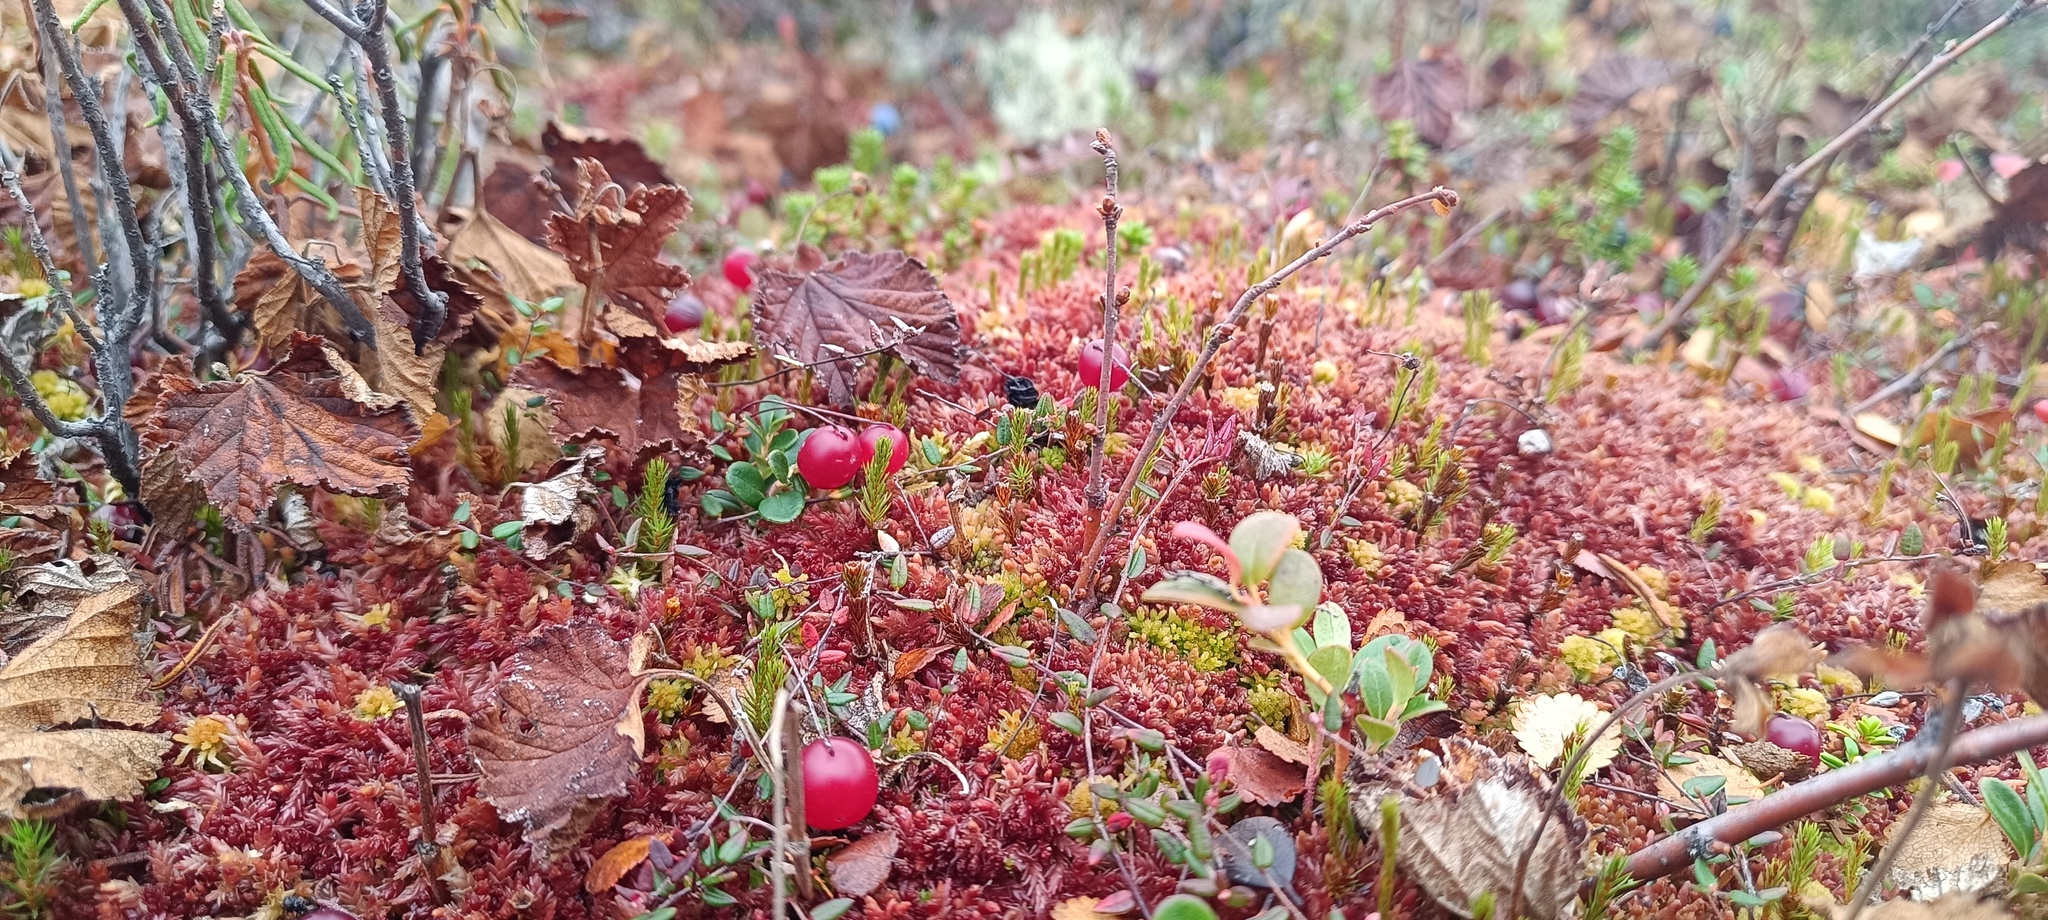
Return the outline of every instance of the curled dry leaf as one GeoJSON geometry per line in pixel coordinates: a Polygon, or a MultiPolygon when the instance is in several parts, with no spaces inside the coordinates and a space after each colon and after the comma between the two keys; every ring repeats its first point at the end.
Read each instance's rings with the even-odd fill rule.
{"type": "Polygon", "coordinates": [[[0,513],[40,519],[50,519],[65,516],[66,511],[57,492],[56,484],[39,476],[37,454],[32,451],[23,451],[0,462],[0,513]]]}
{"type": "Polygon", "coordinates": [[[581,454],[560,473],[540,483],[514,483],[522,488],[521,519],[527,526],[564,524],[576,516],[579,509],[587,510],[600,493],[590,479],[587,469],[591,465],[602,466],[605,450],[600,446],[594,446],[581,454]]]}
{"type": "Polygon", "coordinates": [[[577,160],[578,190],[571,213],[554,213],[547,218],[548,246],[564,256],[572,273],[590,292],[586,302],[595,303],[597,295],[638,310],[644,317],[660,323],[669,300],[692,282],[688,273],[662,256],[664,243],[690,212],[690,195],[677,185],[638,185],[624,193],[596,159],[577,160]]]}
{"type": "Polygon", "coordinates": [[[635,464],[648,454],[678,446],[700,430],[691,404],[702,391],[701,375],[752,356],[752,346],[742,342],[708,342],[633,336],[622,341],[616,353],[616,367],[565,368],[547,356],[520,365],[513,374],[514,383],[545,393],[555,414],[554,434],[568,442],[576,443],[599,437],[614,439],[622,453],[635,464]]]}
{"type": "Polygon", "coordinates": [[[1255,747],[1230,747],[1222,749],[1229,762],[1228,779],[1246,800],[1257,804],[1278,805],[1294,800],[1306,789],[1305,769],[1290,763],[1276,754],[1255,747]]]}
{"type": "MultiPolygon", "coordinates": [[[[268,350],[284,346],[299,332],[345,340],[349,331],[333,306],[284,261],[266,248],[253,256],[234,280],[235,302],[240,313],[249,317],[249,325],[260,348],[268,350]]],[[[307,257],[321,259],[351,291],[361,286],[365,270],[358,263],[341,261],[333,246],[305,246],[307,257]]]]}
{"type": "Polygon", "coordinates": [[[125,799],[140,795],[171,743],[164,734],[123,730],[96,723],[92,728],[50,731],[55,726],[85,722],[153,726],[161,714],[142,667],[144,650],[134,636],[140,624],[144,596],[141,579],[117,556],[96,556],[82,562],[66,560],[22,571],[16,607],[0,617],[10,658],[0,670],[0,818],[49,817],[86,802],[125,799]]]}
{"type": "Polygon", "coordinates": [[[1928,810],[1919,828],[1901,843],[1888,880],[1911,894],[1915,901],[1929,901],[1942,896],[1978,892],[2004,880],[2014,854],[2003,831],[1987,810],[1978,806],[1950,801],[1937,803],[1928,810]]]}
{"type": "Polygon", "coordinates": [[[603,801],[624,793],[643,753],[644,735],[636,699],[640,684],[633,672],[629,643],[610,639],[596,620],[578,619],[540,629],[511,659],[490,703],[470,724],[467,741],[482,774],[478,791],[505,820],[525,823],[527,840],[545,860],[552,861],[573,845],[594,818],[603,801]]]}
{"type": "MultiPolygon", "coordinates": [[[[540,138],[542,150],[549,156],[559,176],[565,178],[578,176],[577,160],[590,159],[601,164],[610,180],[629,190],[638,186],[674,185],[661,165],[652,158],[638,141],[628,137],[619,137],[600,130],[567,125],[551,121],[543,130],[540,138]]],[[[579,188],[571,186],[563,189],[565,197],[573,201],[578,197],[579,188]]]]}
{"type": "MultiPolygon", "coordinates": [[[[1549,780],[1519,755],[1504,756],[1464,738],[1445,738],[1441,757],[1422,749],[1377,768],[1362,761],[1352,788],[1351,805],[1361,827],[1379,828],[1381,801],[1391,795],[1400,797],[1401,832],[1397,855],[1400,869],[1443,907],[1461,916],[1470,916],[1471,906],[1483,892],[1505,902],[1515,882],[1518,861],[1530,845],[1544,810],[1555,806],[1557,796],[1549,780]]],[[[1536,844],[1523,885],[1524,912],[1536,920],[1557,920],[1569,916],[1586,866],[1587,823],[1580,815],[1562,811],[1552,816],[1536,844]]]]}
{"type": "Polygon", "coordinates": [[[645,835],[629,838],[614,845],[595,861],[586,872],[584,886],[587,893],[599,894],[613,887],[630,872],[648,858],[653,844],[657,839],[667,842],[674,836],[666,833],[659,835],[645,835]]]}
{"type": "Polygon", "coordinates": [[[894,830],[883,830],[864,837],[839,850],[827,860],[827,868],[833,887],[840,895],[848,897],[863,897],[877,890],[887,879],[892,869],[899,846],[898,836],[894,830]]]}
{"type": "Polygon", "coordinates": [[[342,378],[332,373],[303,373],[328,367],[320,339],[295,334],[290,359],[267,372],[241,375],[232,380],[203,382],[177,377],[165,378],[157,412],[141,435],[151,450],[175,455],[186,480],[200,485],[227,520],[243,528],[255,523],[270,507],[279,485],[290,484],[359,496],[390,497],[402,493],[412,479],[407,448],[419,431],[403,412],[371,409],[344,393],[342,378]]]}
{"type": "Polygon", "coordinates": [[[905,680],[914,676],[937,659],[939,655],[952,651],[953,646],[933,646],[906,651],[897,656],[891,668],[891,676],[897,680],[905,680]]]}
{"type": "Polygon", "coordinates": [[[1308,746],[1304,743],[1293,739],[1269,726],[1262,725],[1254,732],[1254,739],[1260,747],[1290,763],[1305,766],[1312,762],[1308,746]]]}
{"type": "Polygon", "coordinates": [[[958,379],[961,365],[961,326],[956,312],[924,265],[899,250],[877,254],[849,253],[828,264],[799,274],[769,268],[759,272],[753,305],[756,340],[766,349],[813,366],[833,402],[845,406],[852,401],[857,363],[846,356],[885,347],[920,373],[950,382],[958,379]]]}
{"type": "Polygon", "coordinates": [[[1878,675],[1892,686],[1943,686],[1961,680],[1967,692],[1982,689],[2004,692],[2021,692],[2038,702],[2048,699],[2048,600],[2043,600],[2044,583],[2031,563],[1986,563],[1979,571],[1977,585],[1958,567],[1938,567],[1928,576],[1928,606],[1923,617],[1927,651],[1925,655],[1867,646],[1848,649],[1838,655],[1841,666],[1864,676],[1878,675]],[[1992,607],[1987,598],[2001,605],[2016,604],[2025,607],[1992,607]]]}
{"type": "MultiPolygon", "coordinates": [[[[1598,705],[1575,694],[1554,694],[1537,696],[1517,701],[1513,706],[1512,732],[1521,748],[1535,766],[1544,769],[1562,765],[1569,752],[1576,750],[1592,732],[1608,719],[1608,712],[1598,705]]],[[[1611,728],[1594,743],[1583,763],[1582,776],[1589,776],[1613,762],[1621,747],[1622,732],[1611,728]]]]}
{"type": "Polygon", "coordinates": [[[576,281],[565,260],[558,254],[527,239],[489,213],[479,210],[451,234],[445,253],[456,279],[483,298],[483,312],[499,325],[508,327],[520,321],[510,302],[513,297],[536,305],[573,287],[576,281]]]}

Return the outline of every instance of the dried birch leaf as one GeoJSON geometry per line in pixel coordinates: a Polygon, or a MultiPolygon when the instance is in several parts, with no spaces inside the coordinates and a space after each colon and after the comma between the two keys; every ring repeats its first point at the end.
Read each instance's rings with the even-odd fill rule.
{"type": "MultiPolygon", "coordinates": [[[[535,244],[487,212],[479,211],[450,236],[446,249],[446,258],[464,283],[484,296],[487,302],[514,297],[536,304],[562,293],[577,284],[567,262],[556,252],[535,244]]],[[[503,305],[505,322],[510,322],[510,305],[508,301],[503,305]]]]}
{"type": "Polygon", "coordinates": [[[1261,726],[1254,732],[1254,739],[1260,747],[1289,763],[1305,766],[1311,762],[1308,746],[1303,742],[1294,740],[1269,726],[1261,726]]]}
{"type": "Polygon", "coordinates": [[[951,382],[958,380],[961,362],[961,326],[956,312],[924,265],[898,250],[878,254],[850,253],[815,270],[799,273],[764,268],[759,274],[753,305],[756,340],[765,348],[813,366],[834,404],[850,405],[858,363],[846,357],[885,347],[922,374],[951,382]]]}
{"type": "Polygon", "coordinates": [[[898,835],[893,830],[883,830],[869,835],[848,845],[832,855],[826,863],[833,887],[840,895],[848,897],[863,897],[875,891],[888,879],[899,845],[898,835]]]}
{"type": "Polygon", "coordinates": [[[1266,750],[1252,747],[1233,747],[1223,749],[1229,761],[1228,779],[1246,800],[1257,804],[1278,805],[1291,801],[1302,794],[1306,787],[1305,770],[1266,750]]]}
{"type": "Polygon", "coordinates": [[[525,823],[527,840],[546,862],[567,851],[586,829],[605,800],[625,793],[643,751],[642,725],[635,705],[639,682],[630,670],[630,643],[609,639],[595,620],[579,619],[541,629],[511,658],[491,704],[472,721],[467,740],[482,774],[478,791],[505,820],[525,823]]]}
{"type": "Polygon", "coordinates": [[[1929,901],[1942,896],[1982,891],[2004,880],[2014,853],[2000,827],[1985,808],[1948,800],[1929,807],[1919,829],[1904,841],[1887,880],[1908,892],[1915,901],[1929,901]]]}
{"type": "Polygon", "coordinates": [[[648,858],[655,840],[662,839],[665,844],[669,835],[645,835],[629,838],[614,845],[596,860],[586,872],[584,886],[586,893],[599,894],[617,885],[621,879],[648,858]]]}
{"type": "MultiPolygon", "coordinates": [[[[1374,772],[1361,763],[1363,775],[1353,787],[1352,806],[1361,826],[1377,830],[1382,799],[1389,795],[1400,795],[1401,833],[1397,856],[1400,868],[1442,907],[1461,916],[1469,916],[1472,903],[1484,892],[1504,901],[1515,882],[1518,861],[1529,846],[1545,809],[1553,808],[1557,797],[1549,780],[1518,755],[1503,756],[1475,742],[1456,737],[1441,740],[1442,758],[1422,750],[1374,772]]],[[[1569,916],[1585,870],[1588,826],[1579,814],[1554,814],[1536,844],[1523,885],[1525,915],[1536,920],[1557,920],[1569,916]]]]}

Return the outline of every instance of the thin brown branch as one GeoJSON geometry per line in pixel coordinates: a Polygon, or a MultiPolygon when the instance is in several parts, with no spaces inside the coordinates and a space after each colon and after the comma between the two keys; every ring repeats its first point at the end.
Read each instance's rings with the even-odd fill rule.
{"type": "Polygon", "coordinates": [[[1107,488],[1104,476],[1104,454],[1111,423],[1110,404],[1112,396],[1110,383],[1115,377],[1115,344],[1120,305],[1116,288],[1118,259],[1117,226],[1123,211],[1117,201],[1119,170],[1117,155],[1108,131],[1099,129],[1091,146],[1102,157],[1105,173],[1105,193],[1098,208],[1105,231],[1105,278],[1102,299],[1103,334],[1101,348],[1101,367],[1096,384],[1097,391],[1095,429],[1092,439],[1084,494],[1089,512],[1084,532],[1091,540],[1102,525],[1103,508],[1107,502],[1107,488]]]}
{"type": "Polygon", "coordinates": [[[1843,414],[1844,422],[1852,425],[1854,417],[1867,411],[1900,394],[1918,387],[1923,379],[1942,363],[1958,351],[1974,342],[1983,330],[1996,328],[1995,324],[1986,323],[1971,326],[1959,333],[1908,372],[1852,406],[1843,414]]]}
{"type": "Polygon", "coordinates": [[[1105,551],[1109,535],[1134,494],[1143,475],[1173,423],[1176,414],[1199,383],[1222,346],[1231,339],[1250,307],[1305,267],[1325,257],[1348,240],[1366,232],[1381,221],[1415,207],[1432,203],[1441,208],[1457,207],[1460,198],[1455,191],[1439,186],[1428,192],[1413,196],[1371,211],[1261,281],[1247,288],[1224,317],[1211,327],[1205,345],[1177,388],[1156,414],[1145,441],[1109,506],[1102,526],[1096,529],[1073,587],[1077,596],[1092,600],[1095,572],[1105,551]]]}
{"type": "Polygon", "coordinates": [[[1706,293],[1763,216],[1769,214],[1784,196],[1822,165],[1832,159],[1866,133],[1905,100],[1964,55],[2021,18],[2041,7],[2047,0],[2019,0],[2011,8],[1967,38],[1936,55],[1914,75],[1818,151],[1779,177],[1762,198],[1746,211],[1726,242],[1697,280],[1663,318],[1636,343],[1636,348],[1652,348],[1676,330],[1706,293]]]}
{"type": "Polygon", "coordinates": [[[384,36],[387,0],[371,0],[368,17],[361,31],[352,37],[364,50],[376,93],[390,158],[393,199],[398,211],[401,239],[400,262],[402,275],[421,307],[412,329],[416,355],[439,333],[446,317],[446,296],[428,286],[422,269],[424,242],[421,232],[424,223],[418,215],[413,166],[408,150],[410,129],[400,105],[390,51],[384,36]]]}
{"type": "MultiPolygon", "coordinates": [[[[1897,785],[1923,774],[1928,764],[1940,753],[1932,746],[1917,745],[1881,755],[1873,756],[1790,787],[1653,842],[1629,856],[1628,873],[1638,881],[1650,881],[1688,868],[1696,855],[1706,853],[1713,845],[1737,843],[1842,801],[1897,785]]],[[[1954,766],[1983,763],[2048,743],[2048,716],[2032,716],[1958,734],[1944,761],[1954,766]]]]}

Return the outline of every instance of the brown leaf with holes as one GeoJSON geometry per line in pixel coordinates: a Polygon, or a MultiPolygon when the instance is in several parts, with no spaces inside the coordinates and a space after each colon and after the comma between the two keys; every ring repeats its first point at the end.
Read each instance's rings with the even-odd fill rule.
{"type": "Polygon", "coordinates": [[[521,364],[513,374],[514,383],[545,393],[555,416],[554,432],[566,442],[581,442],[600,437],[615,440],[624,455],[637,460],[654,451],[685,442],[700,430],[691,404],[702,391],[701,375],[752,356],[752,346],[746,343],[633,337],[622,340],[616,354],[616,367],[565,368],[546,356],[521,364]]]}
{"type": "Polygon", "coordinates": [[[1456,737],[1441,739],[1442,757],[1417,749],[1383,767],[1369,769],[1352,785],[1350,803],[1361,827],[1377,832],[1383,799],[1400,797],[1399,869],[1442,906],[1464,917],[1481,894],[1510,891],[1518,876],[1517,869],[1533,838],[1537,841],[1522,882],[1524,915],[1535,920],[1561,920],[1569,915],[1585,870],[1589,825],[1577,812],[1558,808],[1538,840],[1534,833],[1558,796],[1548,778],[1519,755],[1503,756],[1471,740],[1456,737]]]}
{"type": "MultiPolygon", "coordinates": [[[[2014,853],[2002,829],[1985,808],[1957,801],[1944,801],[1933,804],[1914,833],[1901,841],[1885,841],[1900,848],[1887,880],[1910,894],[1916,900],[1928,901],[1945,895],[1974,893],[2004,882],[2014,853]]],[[[1890,828],[1894,837],[1899,826],[1895,822],[1890,828]]]]}
{"type": "Polygon", "coordinates": [[[815,374],[826,386],[831,400],[838,405],[851,404],[858,362],[847,356],[885,348],[924,375],[957,382],[961,366],[961,326],[956,312],[924,265],[899,250],[877,254],[849,253],[817,269],[799,274],[769,268],[758,273],[753,304],[756,340],[766,349],[815,367],[815,374]]]}
{"type": "Polygon", "coordinates": [[[1374,79],[1372,95],[1375,112],[1383,121],[1408,120],[1413,123],[1418,137],[1432,145],[1441,147],[1451,138],[1458,116],[1466,110],[1467,88],[1463,62],[1450,52],[1432,52],[1427,49],[1421,57],[1399,61],[1389,72],[1374,79]]]}
{"type": "Polygon", "coordinates": [[[0,734],[0,816],[11,819],[52,818],[91,802],[128,800],[141,796],[173,743],[166,734],[99,728],[53,732],[19,732],[0,734]]]}
{"type": "Polygon", "coordinates": [[[83,561],[61,560],[16,572],[17,602],[0,614],[0,649],[8,657],[0,672],[0,732],[26,732],[78,721],[94,720],[146,726],[157,722],[159,707],[148,690],[149,678],[143,670],[143,647],[135,640],[145,595],[142,581],[119,556],[99,555],[83,561]]]}
{"type": "Polygon", "coordinates": [[[291,357],[267,372],[238,375],[234,380],[202,382],[166,377],[156,413],[142,433],[145,444],[153,450],[174,453],[187,480],[199,484],[229,522],[246,528],[268,511],[279,485],[290,484],[359,496],[392,497],[402,493],[412,480],[407,449],[419,432],[402,411],[371,409],[345,394],[340,377],[330,372],[320,338],[293,336],[291,357]]]}
{"type": "Polygon", "coordinates": [[[597,621],[583,617],[543,628],[533,635],[507,663],[489,705],[472,720],[467,741],[482,774],[477,791],[507,820],[525,824],[525,838],[546,861],[552,861],[570,848],[596,816],[603,801],[624,794],[644,751],[643,727],[636,704],[639,681],[631,668],[630,642],[611,640],[597,621]]]}
{"type": "Polygon", "coordinates": [[[1223,749],[1229,762],[1228,780],[1246,800],[1257,804],[1279,805],[1292,801],[1306,789],[1306,776],[1303,768],[1290,763],[1281,757],[1260,748],[1250,747],[1231,747],[1223,749]]]}
{"type": "Polygon", "coordinates": [[[827,859],[827,867],[833,888],[842,896],[856,898],[863,897],[877,890],[887,879],[892,869],[899,846],[898,836],[894,830],[884,830],[869,835],[846,846],[827,859]]]}
{"type": "Polygon", "coordinates": [[[572,213],[554,213],[547,218],[548,246],[563,255],[577,280],[612,301],[630,305],[653,322],[660,322],[669,300],[691,283],[691,275],[661,255],[665,242],[690,212],[690,196],[684,189],[672,185],[638,186],[622,194],[598,161],[579,159],[577,174],[581,192],[574,200],[572,213]]]}
{"type": "Polygon", "coordinates": [[[164,735],[105,727],[50,731],[55,726],[87,722],[147,726],[156,724],[161,714],[143,667],[144,646],[137,640],[145,596],[141,578],[119,557],[101,555],[81,561],[62,560],[15,571],[16,603],[0,613],[0,648],[7,656],[0,673],[0,818],[51,817],[88,802],[124,799],[139,796],[171,743],[164,735]]]}

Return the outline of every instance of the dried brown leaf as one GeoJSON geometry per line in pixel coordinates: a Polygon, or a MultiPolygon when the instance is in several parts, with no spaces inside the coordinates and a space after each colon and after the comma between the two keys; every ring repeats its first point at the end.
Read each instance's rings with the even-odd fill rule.
{"type": "MultiPolygon", "coordinates": [[[[485,296],[487,304],[493,298],[515,297],[531,303],[539,303],[560,294],[577,283],[565,259],[555,252],[532,242],[489,213],[480,211],[454,231],[448,241],[445,257],[465,284],[485,296]]],[[[509,311],[509,303],[502,306],[509,311]]]]}
{"type": "Polygon", "coordinates": [[[1269,726],[1261,726],[1254,732],[1254,739],[1259,746],[1269,752],[1290,763],[1306,766],[1311,762],[1309,748],[1305,743],[1293,739],[1269,726]]]}
{"type": "Polygon", "coordinates": [[[0,735],[0,817],[18,819],[55,817],[87,802],[128,800],[143,794],[146,782],[153,779],[172,740],[165,734],[98,728],[51,732],[12,732],[0,735]]]}
{"type": "Polygon", "coordinates": [[[702,391],[701,375],[752,356],[752,345],[740,342],[711,343],[676,339],[630,338],[622,341],[616,354],[617,367],[565,368],[546,357],[521,364],[512,376],[515,383],[545,393],[555,414],[555,433],[566,442],[580,442],[599,437],[615,440],[623,455],[636,461],[650,453],[684,443],[700,431],[691,403],[702,391]]]}
{"type": "Polygon", "coordinates": [[[1104,899],[1082,896],[1067,899],[1052,907],[1050,915],[1051,920],[1115,920],[1119,915],[1097,911],[1095,907],[1104,899]]]}
{"type": "Polygon", "coordinates": [[[2048,577],[2032,561],[2007,559],[2003,561],[1985,563],[1979,571],[1976,604],[1978,610],[1989,612],[2019,612],[2048,602],[2048,577]]]}
{"type": "Polygon", "coordinates": [[[1302,794],[1306,787],[1305,770],[1268,751],[1253,747],[1232,747],[1224,749],[1229,762],[1229,780],[1246,800],[1257,804],[1278,805],[1291,801],[1302,794]]]}
{"type": "Polygon", "coordinates": [[[938,656],[952,650],[952,646],[933,646],[906,651],[897,656],[891,668],[891,676],[897,680],[905,680],[913,676],[936,660],[938,656]]]}
{"type": "Polygon", "coordinates": [[[640,683],[631,671],[630,643],[610,639],[596,620],[579,619],[539,629],[509,661],[489,707],[477,715],[468,730],[468,743],[482,775],[477,789],[505,820],[525,823],[525,838],[547,862],[554,860],[576,842],[605,800],[625,793],[644,749],[643,727],[635,702],[640,683]]]}
{"type": "Polygon", "coordinates": [[[1451,138],[1458,116],[1466,110],[1467,86],[1463,62],[1452,53],[1439,53],[1400,61],[1388,72],[1375,79],[1372,94],[1375,112],[1383,122],[1404,119],[1413,122],[1418,137],[1430,144],[1441,147],[1451,138]]]}
{"type": "Polygon", "coordinates": [[[10,657],[0,671],[0,732],[31,732],[57,725],[89,720],[148,726],[156,722],[161,708],[148,690],[149,678],[143,670],[143,648],[136,638],[144,595],[142,581],[125,562],[115,556],[96,556],[84,561],[62,560],[27,569],[17,577],[19,603],[0,617],[0,646],[10,657]]]}
{"type": "MultiPolygon", "coordinates": [[[[272,252],[264,250],[255,255],[235,278],[233,286],[237,308],[248,318],[257,343],[263,349],[275,349],[288,343],[297,332],[341,340],[347,337],[346,329],[339,315],[325,298],[305,283],[299,274],[272,252]]],[[[361,265],[341,261],[333,246],[307,246],[309,253],[323,261],[348,288],[359,286],[363,276],[361,265]]]]}
{"type": "Polygon", "coordinates": [[[844,406],[852,400],[857,362],[847,357],[885,347],[922,374],[951,382],[958,379],[961,360],[961,326],[956,312],[924,265],[898,250],[879,254],[851,253],[804,274],[766,268],[759,273],[753,305],[756,339],[764,348],[813,366],[833,402],[844,406]]]}
{"type": "MultiPolygon", "coordinates": [[[[1929,902],[1920,902],[1903,898],[1873,903],[1859,915],[1872,920],[2010,920],[2013,916],[1996,897],[1971,894],[1946,896],[1929,902]]],[[[1846,906],[1827,899],[1805,898],[1802,903],[1810,910],[1835,920],[1847,920],[1854,913],[1846,906]]]]}
{"type": "Polygon", "coordinates": [[[1983,807],[1948,800],[1929,807],[1918,829],[1902,842],[1887,880],[1910,892],[1915,900],[1925,901],[1946,895],[1976,892],[2003,881],[2014,854],[2000,826],[1983,807]]]}
{"type": "Polygon", "coordinates": [[[40,477],[38,455],[32,451],[23,451],[0,462],[0,513],[47,520],[68,516],[68,512],[57,492],[56,484],[40,477]]]}
{"type": "MultiPolygon", "coordinates": [[[[1455,737],[1440,741],[1443,753],[1438,766],[1426,764],[1436,756],[1420,750],[1363,778],[1353,786],[1351,804],[1361,826],[1377,830],[1382,799],[1390,795],[1400,796],[1401,832],[1397,857],[1403,873],[1445,908],[1468,916],[1473,902],[1484,892],[1498,897],[1514,886],[1518,865],[1546,811],[1551,810],[1557,796],[1549,780],[1518,755],[1503,756],[1477,742],[1455,737]]],[[[1525,916],[1538,920],[1561,920],[1569,915],[1586,867],[1587,822],[1574,813],[1553,815],[1536,844],[1523,884],[1525,916]]]]}
{"type": "Polygon", "coordinates": [[[174,452],[188,480],[199,484],[228,520],[243,527],[253,524],[271,505],[278,486],[286,484],[363,496],[390,497],[403,492],[412,478],[406,449],[419,432],[403,412],[371,410],[345,394],[340,376],[309,371],[330,369],[318,338],[294,336],[291,359],[269,371],[203,383],[176,377],[166,378],[158,411],[142,434],[146,444],[157,451],[174,452]]]}
{"type": "Polygon", "coordinates": [[[1583,549],[1574,561],[1575,565],[1593,574],[1620,582],[1631,590],[1649,611],[1655,615],[1664,629],[1673,630],[1681,627],[1683,623],[1682,615],[1658,595],[1633,568],[1611,556],[1583,549]]]}
{"type": "Polygon", "coordinates": [[[691,283],[690,274],[662,257],[663,244],[690,212],[690,197],[684,189],[672,185],[638,186],[622,195],[598,161],[586,159],[577,162],[581,194],[576,198],[573,213],[554,213],[547,218],[548,246],[563,255],[577,280],[606,298],[633,306],[651,321],[660,322],[669,300],[691,283]]]}
{"type": "MultiPolygon", "coordinates": [[[[640,186],[666,186],[674,184],[660,164],[650,157],[639,142],[629,137],[617,137],[600,130],[565,125],[551,121],[544,129],[540,138],[542,150],[549,156],[559,177],[579,177],[578,160],[589,159],[599,162],[611,179],[628,190],[640,186]]],[[[563,188],[564,197],[575,201],[580,190],[573,186],[563,188]]]]}
{"type": "Polygon", "coordinates": [[[670,835],[664,834],[632,837],[615,844],[597,859],[586,872],[584,886],[587,893],[599,894],[617,885],[622,878],[646,860],[656,839],[662,839],[665,844],[670,835]]]}
{"type": "Polygon", "coordinates": [[[1669,84],[1679,73],[1679,68],[1665,61],[1624,54],[1605,56],[1591,65],[1579,77],[1576,90],[1568,106],[1569,119],[1575,127],[1582,131],[1592,128],[1608,115],[1625,106],[1639,93],[1669,84]]]}
{"type": "Polygon", "coordinates": [[[842,896],[858,898],[872,893],[885,883],[892,869],[900,843],[894,830],[884,830],[869,835],[848,845],[832,855],[827,861],[828,874],[835,890],[842,896]]]}
{"type": "Polygon", "coordinates": [[[1658,794],[1675,802],[1690,800],[1683,787],[1692,780],[1707,777],[1720,777],[1726,780],[1723,790],[1731,803],[1756,800],[1767,794],[1756,776],[1744,767],[1712,755],[1699,752],[1691,752],[1684,755],[1693,759],[1688,763],[1670,765],[1658,775],[1658,794]]]}

